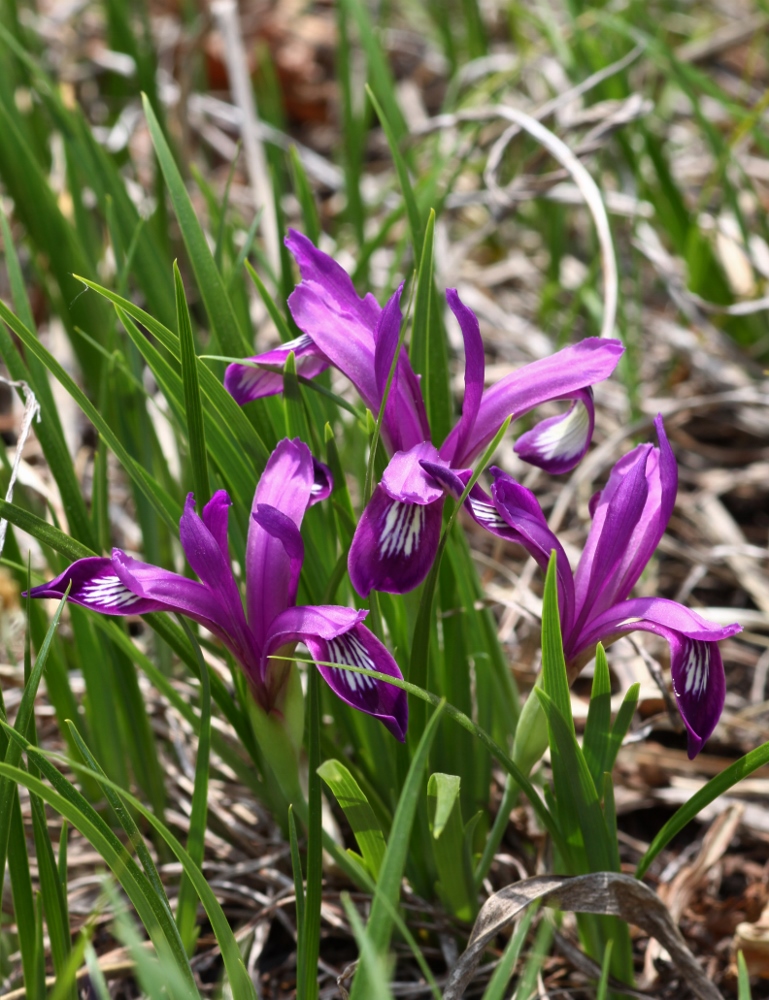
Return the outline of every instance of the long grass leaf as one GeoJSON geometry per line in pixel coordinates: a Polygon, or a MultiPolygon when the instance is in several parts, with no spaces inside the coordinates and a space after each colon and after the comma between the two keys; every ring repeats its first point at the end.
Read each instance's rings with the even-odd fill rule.
{"type": "Polygon", "coordinates": [[[177,310],[177,324],[180,346],[186,420],[192,470],[193,486],[199,511],[208,502],[210,492],[203,416],[198,379],[197,360],[190,316],[178,263],[174,262],[174,275],[177,310]]]}
{"type": "MultiPolygon", "coordinates": [[[[367,928],[374,955],[384,956],[388,950],[393,924],[392,918],[383,900],[395,907],[399,898],[402,879],[411,837],[411,832],[421,791],[427,759],[445,705],[442,701],[434,712],[413,755],[405,783],[401,791],[377,885],[379,890],[373,902],[367,928]]],[[[370,995],[370,982],[374,971],[364,960],[359,966],[350,995],[352,1000],[360,1000],[370,995]]]]}
{"type": "Polygon", "coordinates": [[[143,105],[152,140],[171,198],[200,292],[204,302],[211,326],[224,353],[235,355],[248,353],[249,343],[239,327],[222,279],[172,153],[149,100],[143,94],[143,105]]]}

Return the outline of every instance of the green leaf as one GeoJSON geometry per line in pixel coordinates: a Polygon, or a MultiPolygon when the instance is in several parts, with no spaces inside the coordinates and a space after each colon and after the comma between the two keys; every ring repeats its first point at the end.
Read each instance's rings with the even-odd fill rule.
{"type": "Polygon", "coordinates": [[[321,779],[318,772],[321,765],[320,736],[321,716],[320,697],[320,676],[318,670],[310,669],[307,679],[307,746],[309,779],[307,833],[307,876],[303,928],[303,969],[300,969],[300,1000],[318,1000],[318,958],[320,942],[321,905],[322,893],[322,794],[321,779]]]}
{"type": "Polygon", "coordinates": [[[329,759],[324,762],[318,770],[320,776],[330,788],[347,818],[366,866],[372,877],[378,879],[386,849],[385,836],[373,810],[360,786],[346,766],[336,759],[329,759]]]}
{"type": "Polygon", "coordinates": [[[596,788],[600,788],[604,772],[610,769],[607,767],[610,751],[611,715],[611,684],[608,664],[603,646],[599,643],[596,649],[595,668],[589,705],[583,740],[583,752],[596,788]]]}
{"type": "Polygon", "coordinates": [[[635,874],[637,878],[642,878],[655,858],[673,838],[708,805],[758,768],[769,762],[769,741],[742,757],[713,778],[674,813],[654,838],[650,846],[639,862],[635,874]]]}
{"type": "Polygon", "coordinates": [[[170,195],[196,279],[213,331],[223,352],[232,355],[246,355],[250,344],[239,327],[226,289],[185,186],[163,132],[146,95],[142,95],[144,110],[153,143],[170,195]]]}
{"type": "Polygon", "coordinates": [[[457,776],[438,773],[430,775],[427,788],[428,820],[433,841],[432,846],[439,877],[439,892],[449,912],[461,920],[471,922],[477,913],[477,899],[474,884],[470,853],[463,823],[459,798],[460,780],[457,776]]]}
{"type": "MultiPolygon", "coordinates": [[[[65,602],[66,595],[59,603],[35,662],[26,682],[18,708],[13,730],[25,739],[34,711],[34,702],[65,602]]],[[[13,812],[12,807],[15,790],[12,781],[0,779],[0,871],[4,871],[11,823],[13,812]]],[[[21,751],[17,742],[11,741],[7,746],[3,762],[12,767],[17,767],[21,756],[21,751]]]]}
{"type": "MultiPolygon", "coordinates": [[[[262,470],[269,456],[269,452],[263,441],[242,410],[225,389],[220,379],[198,358],[198,377],[202,391],[212,405],[223,425],[235,435],[246,454],[252,458],[258,472],[262,470]]],[[[181,350],[178,336],[146,312],[125,298],[88,279],[78,277],[86,286],[95,290],[144,326],[175,359],[180,360],[181,350]]],[[[243,352],[238,351],[233,356],[241,357],[243,352]]]]}
{"type": "Polygon", "coordinates": [[[378,39],[367,7],[358,0],[342,0],[346,15],[355,22],[360,36],[361,44],[365,52],[368,65],[368,77],[386,112],[395,139],[400,142],[408,133],[408,126],[399,105],[393,79],[386,56],[378,39]]]}
{"type": "Polygon", "coordinates": [[[558,602],[556,553],[551,552],[543,593],[542,640],[542,688],[553,702],[558,712],[566,723],[573,736],[575,732],[571,706],[569,686],[562,641],[558,602]]]}
{"type": "Polygon", "coordinates": [[[26,348],[42,361],[45,366],[68,392],[91,422],[95,426],[149,502],[160,516],[175,531],[180,513],[176,504],[165,491],[130,454],[99,412],[72,378],[26,326],[0,301],[0,316],[20,339],[26,348]]]}
{"type": "MultiPolygon", "coordinates": [[[[4,781],[13,781],[25,787],[56,810],[84,835],[111,869],[129,897],[156,948],[171,961],[175,962],[192,985],[194,980],[172,918],[166,907],[119,840],[93,808],[75,788],[50,762],[45,755],[14,730],[2,724],[13,740],[18,752],[22,747],[53,787],[49,787],[36,777],[19,768],[6,763],[0,764],[0,773],[4,781]]],[[[73,762],[72,766],[77,769],[81,767],[73,762]]]]}
{"type": "Polygon", "coordinates": [[[302,211],[303,227],[304,234],[317,246],[320,240],[321,228],[315,199],[308,180],[307,175],[295,145],[290,145],[289,150],[289,160],[294,190],[302,211]]]}
{"type": "Polygon", "coordinates": [[[737,951],[738,981],[738,1000],[752,1000],[752,995],[748,968],[742,950],[737,951]]]}
{"type": "Polygon", "coordinates": [[[556,802],[560,825],[566,831],[574,862],[578,864],[579,857],[584,852],[590,872],[612,870],[612,855],[608,835],[596,788],[574,733],[572,716],[565,718],[545,690],[535,687],[535,694],[540,700],[546,715],[550,732],[556,802]]]}
{"type": "Polygon", "coordinates": [[[635,683],[628,689],[618,712],[611,730],[607,756],[605,762],[605,770],[609,771],[613,770],[617,755],[623,741],[628,731],[637,706],[640,690],[640,683],[635,683]]]}
{"type": "Polygon", "coordinates": [[[297,956],[296,961],[298,970],[304,968],[304,936],[303,931],[304,925],[305,895],[303,877],[293,805],[288,806],[288,818],[289,838],[296,902],[297,950],[297,956]]]}
{"type": "MultiPolygon", "coordinates": [[[[58,412],[44,366],[34,355],[29,355],[26,364],[4,326],[0,323],[0,352],[13,380],[27,382],[40,404],[42,419],[35,424],[35,433],[40,443],[52,474],[58,486],[70,531],[85,544],[91,545],[93,541],[89,518],[75,470],[65,439],[58,412]]],[[[6,263],[14,308],[27,328],[34,332],[35,326],[23,278],[5,215],[0,209],[0,225],[2,232],[6,263]]]]}
{"type": "MultiPolygon", "coordinates": [[[[419,209],[417,204],[406,163],[400,151],[399,144],[399,136],[371,87],[367,85],[366,92],[377,114],[388,142],[406,208],[406,212],[409,223],[411,239],[415,255],[418,248],[423,246],[424,240],[424,229],[419,209]]],[[[356,3],[356,7],[361,6],[356,3]]]]}
{"type": "Polygon", "coordinates": [[[442,319],[442,304],[439,300],[434,281],[434,239],[435,213],[431,208],[423,240],[416,289],[410,353],[413,369],[422,376],[421,389],[425,401],[433,440],[437,442],[446,439],[452,424],[452,399],[449,378],[446,336],[442,319]]]}
{"type": "Polygon", "coordinates": [[[483,995],[483,1000],[504,1000],[505,994],[533,920],[539,906],[535,904],[528,907],[519,922],[514,933],[510,939],[483,995]]]}
{"type": "Polygon", "coordinates": [[[182,280],[178,265],[175,260],[174,269],[178,333],[179,337],[186,420],[194,489],[199,512],[208,501],[210,492],[203,416],[198,379],[197,360],[191,322],[182,280]]]}
{"type": "MultiPolygon", "coordinates": [[[[400,888],[411,838],[411,830],[416,812],[427,759],[445,704],[441,702],[433,714],[414,753],[399,799],[377,885],[378,891],[373,903],[367,927],[374,954],[381,956],[387,953],[393,928],[392,909],[396,906],[400,896],[400,888]]],[[[350,994],[351,1000],[360,1000],[371,995],[370,983],[375,970],[365,960],[359,965],[350,994]]]]}

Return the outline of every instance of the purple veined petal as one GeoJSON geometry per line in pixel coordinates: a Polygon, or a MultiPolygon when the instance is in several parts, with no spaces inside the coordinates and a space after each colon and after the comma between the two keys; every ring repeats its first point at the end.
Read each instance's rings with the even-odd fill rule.
{"type": "Polygon", "coordinates": [[[653,510],[645,518],[650,492],[646,468],[653,446],[646,444],[635,449],[616,464],[598,502],[591,527],[575,576],[575,586],[577,602],[576,617],[577,627],[627,597],[629,591],[620,589],[623,576],[623,564],[628,558],[631,542],[639,529],[643,531],[653,510]]]}
{"type": "Polygon", "coordinates": [[[278,540],[282,544],[289,561],[289,583],[287,599],[288,606],[295,603],[299,577],[304,559],[304,544],[299,529],[291,518],[284,514],[276,508],[266,504],[258,504],[252,515],[253,520],[274,539],[278,540]]]}
{"type": "MultiPolygon", "coordinates": [[[[634,526],[630,521],[626,527],[625,549],[619,564],[612,573],[611,603],[615,603],[627,597],[655,552],[668,524],[675,502],[678,478],[677,465],[667,440],[661,418],[655,420],[660,444],[660,448],[650,448],[646,456],[645,473],[648,489],[645,505],[634,526]]],[[[613,474],[595,511],[604,503],[613,504],[613,491],[617,490],[613,474]]]]}
{"type": "Polygon", "coordinates": [[[49,582],[32,588],[29,593],[29,597],[60,599],[66,591],[68,584],[72,584],[68,600],[83,607],[105,614],[122,616],[148,613],[166,610],[166,601],[147,599],[135,593],[125,585],[117,574],[111,558],[99,557],[88,557],[76,561],[57,577],[49,582]]]}
{"type": "Polygon", "coordinates": [[[725,693],[725,683],[723,666],[717,642],[739,632],[742,628],[736,623],[723,627],[707,621],[695,612],[673,601],[662,598],[639,598],[620,603],[589,623],[587,630],[580,640],[580,649],[589,648],[600,640],[611,642],[620,635],[637,630],[650,631],[666,639],[671,648],[671,674],[679,709],[687,729],[689,758],[695,757],[715,728],[723,708],[725,693]]]}
{"type": "Polygon", "coordinates": [[[465,353],[465,387],[461,417],[456,427],[450,436],[451,444],[450,450],[440,449],[441,456],[452,463],[456,455],[463,455],[471,438],[483,394],[485,367],[483,344],[477,319],[474,313],[462,303],[455,289],[447,289],[446,296],[448,304],[459,324],[463,336],[465,353]]]}
{"type": "Polygon", "coordinates": [[[311,493],[310,506],[320,502],[328,498],[331,494],[334,486],[332,473],[328,466],[313,456],[313,484],[311,488],[311,493]]]}
{"type": "Polygon", "coordinates": [[[273,624],[265,652],[266,657],[287,642],[303,641],[317,664],[321,675],[338,697],[353,708],[378,718],[398,740],[404,742],[408,718],[407,696],[402,689],[359,673],[343,669],[344,664],[377,671],[402,680],[402,675],[395,661],[384,645],[361,623],[366,613],[340,607],[320,606],[290,608],[273,624]],[[340,667],[328,666],[335,663],[340,667]]]}
{"type": "Polygon", "coordinates": [[[459,500],[469,479],[472,475],[472,470],[455,470],[444,464],[427,460],[420,460],[420,465],[425,472],[442,486],[443,490],[455,499],[459,500]]]}
{"type": "MultiPolygon", "coordinates": [[[[383,437],[390,453],[409,449],[414,445],[429,438],[429,426],[419,381],[412,368],[406,351],[402,349],[399,356],[385,409],[382,429],[383,437]]],[[[398,343],[402,319],[400,301],[403,288],[402,283],[382,311],[375,333],[375,374],[379,405],[383,396],[398,343]]]]}
{"type": "Polygon", "coordinates": [[[469,497],[471,514],[477,522],[493,533],[523,546],[545,573],[552,552],[556,551],[556,562],[561,628],[565,641],[572,629],[575,603],[573,577],[568,558],[561,544],[550,528],[534,494],[507,474],[492,466],[491,472],[495,476],[490,498],[475,486],[469,497]]]}
{"type": "Polygon", "coordinates": [[[204,508],[202,514],[203,523],[215,540],[219,547],[225,560],[229,563],[228,526],[228,512],[232,503],[229,496],[225,490],[217,490],[204,508]]]}
{"type": "Polygon", "coordinates": [[[418,504],[429,504],[443,497],[443,491],[424,470],[422,463],[428,462],[440,465],[448,465],[439,455],[437,449],[428,441],[423,441],[406,451],[397,452],[387,465],[382,477],[381,486],[392,499],[418,504]]]}
{"type": "MultiPolygon", "coordinates": [[[[271,623],[291,602],[292,580],[292,564],[282,540],[274,536],[260,526],[258,518],[252,518],[249,528],[246,552],[246,599],[249,624],[260,648],[264,642],[271,623]]],[[[298,439],[283,439],[278,444],[270,457],[257,485],[251,514],[256,514],[261,504],[274,508],[290,520],[298,530],[311,499],[315,478],[315,469],[309,448],[298,439]]]]}
{"type": "Polygon", "coordinates": [[[111,564],[114,572],[125,589],[145,600],[163,606],[151,609],[180,613],[200,623],[239,650],[247,646],[242,634],[246,627],[239,595],[237,606],[231,606],[220,591],[214,591],[204,584],[156,566],[138,560],[117,549],[113,549],[111,564]]]}
{"type": "Polygon", "coordinates": [[[624,349],[620,341],[606,338],[586,338],[575,345],[566,348],[549,357],[532,362],[505,377],[484,392],[473,431],[463,452],[455,451],[456,427],[451,433],[442,447],[443,454],[451,454],[454,448],[453,465],[468,465],[492,439],[509,415],[518,417],[546,401],[572,398],[574,394],[608,377],[613,371],[624,349]]]}
{"type": "MultiPolygon", "coordinates": [[[[222,498],[218,498],[214,509],[209,502],[209,520],[213,522],[217,530],[217,536],[213,535],[204,521],[195,513],[195,496],[188,492],[179,526],[179,536],[187,560],[198,579],[214,592],[228,601],[240,603],[240,593],[233,577],[229,559],[225,556],[226,546],[222,551],[222,524],[221,511],[214,512],[220,507],[222,498]]],[[[229,500],[225,492],[224,497],[229,500]]]]}
{"type": "Polygon", "coordinates": [[[294,353],[297,373],[307,378],[313,378],[329,367],[330,362],[315,344],[310,336],[304,334],[299,337],[265,353],[246,359],[250,364],[236,362],[229,365],[225,371],[224,386],[240,406],[257,399],[283,392],[283,369],[290,353],[294,353]]]}
{"type": "Polygon", "coordinates": [[[350,277],[344,269],[328,255],[317,249],[309,238],[295,230],[290,229],[284,243],[297,261],[303,282],[316,284],[335,302],[338,309],[356,317],[360,323],[374,331],[380,312],[380,308],[373,295],[369,293],[362,299],[358,296],[350,277]]]}
{"type": "Polygon", "coordinates": [[[406,593],[420,584],[428,574],[436,555],[439,542],[444,498],[441,490],[436,490],[439,498],[426,504],[394,500],[380,484],[375,490],[357,525],[348,557],[348,569],[353,587],[364,598],[374,589],[391,593],[406,593]]]}
{"type": "Polygon", "coordinates": [[[574,393],[572,405],[565,414],[545,419],[520,437],[515,443],[514,450],[523,460],[552,474],[561,474],[571,471],[579,462],[587,451],[594,430],[594,411],[592,390],[588,388],[574,393]]]}

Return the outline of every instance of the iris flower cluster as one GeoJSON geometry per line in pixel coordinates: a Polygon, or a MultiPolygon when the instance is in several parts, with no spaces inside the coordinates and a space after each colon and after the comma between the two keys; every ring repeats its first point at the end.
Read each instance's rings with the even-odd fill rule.
{"type": "MultiPolygon", "coordinates": [[[[484,352],[478,322],[453,289],[445,295],[462,333],[465,352],[464,396],[461,417],[443,442],[433,442],[419,380],[404,350],[396,357],[402,320],[400,286],[382,309],[371,294],[359,297],[346,271],[302,234],[292,231],[285,242],[296,259],[302,280],[288,300],[301,337],[227,368],[224,385],[240,405],[283,391],[283,366],[292,352],[299,373],[310,379],[332,366],[349,378],[367,408],[378,414],[394,366],[380,430],[390,460],[358,523],[349,552],[348,570],[354,589],[364,598],[374,590],[404,594],[424,581],[437,555],[445,498],[461,496],[472,474],[470,467],[509,417],[517,419],[546,401],[565,401],[570,405],[562,415],[545,419],[517,439],[514,450],[527,462],[556,474],[573,470],[588,449],[594,426],[593,385],[611,375],[624,349],[618,340],[590,338],[525,366],[485,388],[484,352]]],[[[248,679],[255,703],[266,716],[281,719],[286,710],[290,658],[297,643],[304,643],[324,680],[343,702],[378,719],[401,741],[407,729],[407,700],[401,688],[340,667],[355,666],[402,678],[398,665],[381,641],[363,623],[367,613],[340,606],[296,606],[296,594],[304,554],[300,527],[308,506],[326,499],[332,488],[330,473],[300,440],[284,440],[277,445],[256,487],[246,550],[245,608],[230,563],[227,540],[228,495],[218,490],[198,517],[190,494],[180,524],[180,542],[197,581],[142,562],[115,548],[111,557],[80,559],[52,582],[31,590],[34,597],[60,597],[70,587],[68,600],[108,615],[133,615],[165,610],[182,614],[204,626],[230,650],[248,679]]],[[[669,642],[674,693],[688,734],[690,757],[698,753],[720,717],[726,691],[718,641],[739,631],[739,625],[719,627],[673,600],[629,596],[665,532],[675,502],[678,470],[660,418],[656,420],[659,445],[641,444],[614,465],[605,488],[591,500],[592,527],[575,573],[532,492],[495,467],[490,494],[475,484],[463,503],[469,515],[487,531],[523,546],[543,568],[555,551],[564,649],[571,678],[591,659],[596,646],[638,629],[653,632],[669,642]]]]}

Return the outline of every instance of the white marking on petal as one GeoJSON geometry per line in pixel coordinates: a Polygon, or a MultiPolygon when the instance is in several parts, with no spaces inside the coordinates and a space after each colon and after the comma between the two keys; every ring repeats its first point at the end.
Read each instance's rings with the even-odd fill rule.
{"type": "Polygon", "coordinates": [[[700,698],[706,692],[710,669],[711,647],[710,643],[700,640],[689,640],[686,649],[686,659],[682,668],[686,679],[685,682],[684,693],[700,698]]]}
{"type": "Polygon", "coordinates": [[[83,588],[79,597],[83,600],[96,603],[107,608],[125,608],[142,599],[129,590],[116,575],[110,575],[97,578],[88,582],[83,588]]]}
{"type": "Polygon", "coordinates": [[[280,349],[288,351],[298,351],[313,344],[312,338],[308,334],[303,334],[298,337],[281,345],[280,349]]]}
{"type": "Polygon", "coordinates": [[[500,529],[509,527],[492,504],[469,497],[468,500],[473,514],[484,524],[491,528],[495,528],[500,529]]]}
{"type": "Polygon", "coordinates": [[[580,454],[586,445],[590,422],[588,409],[584,404],[578,401],[568,413],[561,419],[552,423],[536,436],[534,448],[545,460],[551,461],[556,458],[566,460],[580,454]]]}
{"type": "MultiPolygon", "coordinates": [[[[334,639],[327,641],[329,661],[336,664],[354,666],[369,670],[376,670],[376,665],[358,637],[351,633],[347,633],[334,639]]],[[[345,670],[342,674],[342,679],[352,692],[373,689],[376,685],[375,680],[367,675],[345,670]]]]}
{"type": "Polygon", "coordinates": [[[425,525],[425,510],[423,505],[393,501],[386,514],[380,538],[380,556],[384,558],[400,554],[409,557],[416,548],[425,525]]]}

